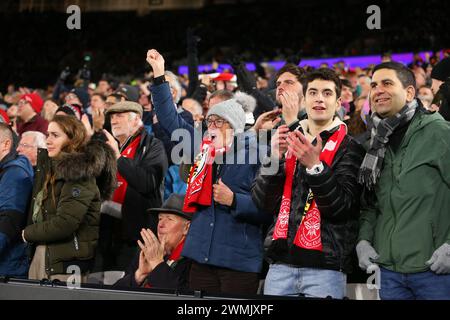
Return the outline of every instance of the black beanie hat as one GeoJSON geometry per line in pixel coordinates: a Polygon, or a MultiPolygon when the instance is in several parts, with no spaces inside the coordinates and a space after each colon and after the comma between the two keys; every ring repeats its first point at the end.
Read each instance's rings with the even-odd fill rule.
{"type": "Polygon", "coordinates": [[[90,101],[90,97],[87,91],[87,89],[81,88],[75,88],[70,91],[73,93],[77,96],[82,104],[82,108],[85,110],[89,107],[90,101]]]}
{"type": "Polygon", "coordinates": [[[81,120],[81,117],[83,114],[81,106],[80,106],[76,104],[64,104],[64,105],[58,108],[55,113],[57,113],[61,111],[68,115],[74,116],[78,119],[81,120]]]}
{"type": "Polygon", "coordinates": [[[435,65],[432,70],[431,74],[431,78],[445,82],[450,76],[450,57],[447,57],[442,60],[435,65]]]}

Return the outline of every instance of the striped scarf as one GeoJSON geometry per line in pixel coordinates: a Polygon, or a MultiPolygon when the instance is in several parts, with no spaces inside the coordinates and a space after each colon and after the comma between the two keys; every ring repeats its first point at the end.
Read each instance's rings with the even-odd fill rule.
{"type": "Polygon", "coordinates": [[[413,117],[418,106],[416,99],[406,105],[396,114],[388,118],[380,118],[378,114],[374,112],[371,117],[370,121],[372,126],[371,133],[371,137],[369,150],[367,152],[360,168],[358,182],[370,190],[373,189],[381,173],[382,166],[386,150],[386,146],[389,141],[389,138],[395,130],[397,128],[401,125],[409,122],[413,117]]]}

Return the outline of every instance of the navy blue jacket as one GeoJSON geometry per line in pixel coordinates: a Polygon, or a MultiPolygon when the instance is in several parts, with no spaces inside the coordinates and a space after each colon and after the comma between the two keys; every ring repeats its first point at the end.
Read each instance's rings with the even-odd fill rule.
{"type": "MultiPolygon", "coordinates": [[[[201,208],[193,216],[189,232],[187,236],[182,255],[200,263],[227,268],[238,271],[251,272],[259,272],[262,266],[263,254],[263,237],[261,225],[270,222],[273,216],[258,209],[251,197],[251,188],[260,164],[258,160],[253,164],[248,161],[244,164],[226,164],[228,160],[225,156],[225,163],[217,166],[217,172],[214,182],[220,178],[233,192],[235,196],[235,207],[230,207],[215,203],[210,206],[201,208]]],[[[183,120],[173,107],[172,97],[167,82],[151,88],[153,102],[159,122],[169,133],[177,129],[184,128],[193,136],[194,128],[183,120]]],[[[235,140],[236,152],[234,156],[240,159],[249,159],[250,152],[257,152],[256,136],[241,134],[235,140]]],[[[193,148],[191,148],[191,159],[193,156],[193,148]]]]}
{"type": "Polygon", "coordinates": [[[28,159],[23,156],[16,156],[15,150],[0,162],[0,275],[14,277],[27,277],[28,271],[27,244],[22,241],[21,233],[25,226],[27,209],[31,194],[33,182],[33,169],[28,159]]]}

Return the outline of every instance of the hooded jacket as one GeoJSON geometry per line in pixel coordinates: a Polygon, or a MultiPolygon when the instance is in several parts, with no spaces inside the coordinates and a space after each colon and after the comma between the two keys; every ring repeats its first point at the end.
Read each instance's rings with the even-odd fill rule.
{"type": "Polygon", "coordinates": [[[29,224],[24,231],[25,239],[35,245],[46,245],[46,271],[48,275],[64,273],[69,265],[78,265],[83,273],[89,270],[93,261],[98,238],[101,202],[110,198],[116,183],[116,160],[112,149],[104,143],[99,141],[90,141],[83,152],[77,153],[63,154],[59,159],[49,159],[46,149],[38,149],[38,160],[29,217],[29,224]],[[47,178],[54,172],[54,184],[48,183],[47,192],[43,192],[47,178]]]}

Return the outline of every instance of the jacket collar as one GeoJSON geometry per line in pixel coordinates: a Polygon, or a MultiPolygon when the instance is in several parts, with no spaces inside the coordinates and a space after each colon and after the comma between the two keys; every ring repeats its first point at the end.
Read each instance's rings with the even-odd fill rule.
{"type": "MultiPolygon", "coordinates": [[[[145,131],[144,127],[140,127],[132,136],[129,136],[123,145],[119,147],[119,151],[121,152],[126,149],[131,142],[135,140],[138,136],[143,135],[143,131],[144,133],[145,131]]],[[[141,140],[140,145],[142,144],[142,138],[141,140]]]]}
{"type": "MultiPolygon", "coordinates": [[[[347,131],[347,127],[345,123],[343,122],[336,116],[331,124],[326,127],[320,134],[322,138],[326,137],[327,138],[338,129],[340,125],[344,124],[347,131]]],[[[316,137],[312,136],[309,131],[309,123],[308,119],[303,119],[299,124],[302,129],[303,133],[310,143],[316,139],[316,137]]]]}
{"type": "Polygon", "coordinates": [[[405,148],[408,146],[411,139],[415,132],[421,130],[430,124],[436,121],[444,120],[441,115],[437,112],[433,113],[425,109],[419,99],[417,99],[418,105],[417,110],[411,121],[409,126],[405,134],[401,148],[405,148]]]}

